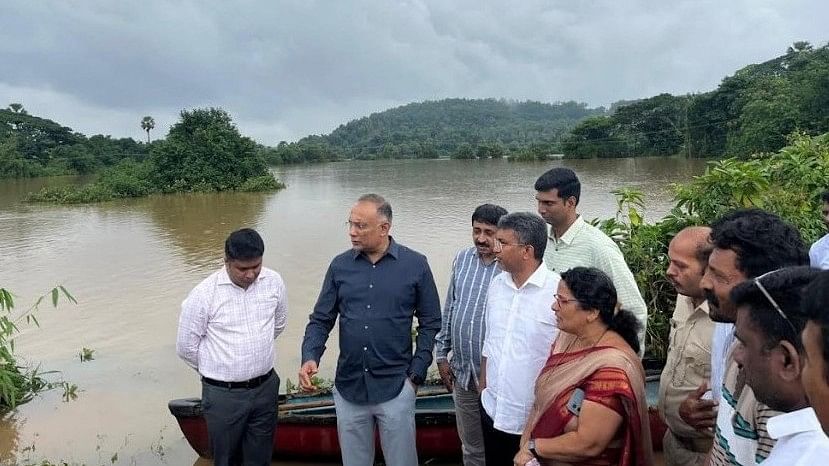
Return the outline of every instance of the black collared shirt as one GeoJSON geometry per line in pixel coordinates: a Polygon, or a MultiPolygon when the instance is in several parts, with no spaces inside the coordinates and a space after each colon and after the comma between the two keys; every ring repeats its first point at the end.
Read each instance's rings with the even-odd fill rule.
{"type": "Polygon", "coordinates": [[[353,250],[346,251],[333,259],[326,274],[319,297],[307,325],[302,346],[302,362],[313,360],[318,363],[325,349],[325,342],[339,314],[339,337],[340,353],[337,366],[335,384],[338,391],[346,400],[356,403],[378,403],[390,400],[398,395],[407,376],[423,380],[432,361],[432,352],[436,334],[440,330],[441,312],[438,294],[431,271],[425,256],[397,243],[390,236],[390,244],[386,254],[374,264],[363,254],[353,250]],[[412,354],[412,330],[413,316],[418,318],[416,349],[412,354]]]}

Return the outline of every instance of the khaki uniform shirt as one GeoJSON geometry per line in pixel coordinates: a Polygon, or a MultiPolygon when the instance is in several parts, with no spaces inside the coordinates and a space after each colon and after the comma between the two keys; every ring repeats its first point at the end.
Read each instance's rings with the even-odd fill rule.
{"type": "MultiPolygon", "coordinates": [[[[707,300],[694,309],[691,298],[679,294],[671,322],[670,341],[666,364],[660,379],[659,413],[673,434],[680,439],[699,439],[712,437],[706,432],[701,432],[686,424],[679,416],[678,409],[683,400],[704,382],[708,382],[710,378],[711,350],[712,339],[715,325],[708,315],[708,307],[707,300]]],[[[703,442],[692,441],[698,444],[703,442]]]]}

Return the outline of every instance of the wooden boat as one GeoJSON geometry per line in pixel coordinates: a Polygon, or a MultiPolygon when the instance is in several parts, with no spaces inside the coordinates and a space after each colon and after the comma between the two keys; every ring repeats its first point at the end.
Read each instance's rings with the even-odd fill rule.
{"type": "MultiPolygon", "coordinates": [[[[340,460],[340,454],[333,398],[330,394],[280,396],[278,412],[278,425],[274,438],[274,459],[289,459],[340,460]]],[[[441,386],[431,385],[419,388],[416,400],[416,441],[420,458],[460,458],[461,446],[456,429],[453,397],[441,386]]],[[[188,398],[169,401],[169,409],[176,418],[185,437],[193,449],[202,457],[209,457],[207,427],[201,411],[200,398],[188,398]]]]}
{"type": "MultiPolygon", "coordinates": [[[[280,395],[278,412],[278,425],[274,437],[274,459],[319,460],[340,461],[340,451],[336,428],[336,418],[332,396],[328,394],[313,394],[309,395],[280,395]]],[[[461,446],[456,427],[453,397],[440,385],[427,385],[419,389],[416,400],[416,445],[421,462],[431,459],[449,460],[461,458],[461,446]]],[[[193,449],[202,457],[209,457],[207,425],[202,415],[200,399],[196,398],[171,400],[168,405],[171,412],[176,418],[185,437],[193,449]]],[[[648,375],[647,387],[652,436],[655,450],[660,450],[665,427],[656,413],[659,373],[648,375]]],[[[380,454],[379,437],[376,451],[380,454]]]]}

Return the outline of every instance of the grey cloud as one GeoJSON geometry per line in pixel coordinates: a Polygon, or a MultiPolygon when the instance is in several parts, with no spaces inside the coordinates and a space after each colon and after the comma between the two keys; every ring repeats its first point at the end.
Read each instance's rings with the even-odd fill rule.
{"type": "MultiPolygon", "coordinates": [[[[549,101],[574,99],[597,105],[664,92],[682,93],[708,90],[737,68],[781,54],[792,41],[804,39],[820,45],[827,40],[823,19],[829,17],[829,4],[819,0],[650,1],[487,1],[363,0],[328,2],[317,1],[173,2],[150,0],[132,5],[108,2],[4,2],[0,7],[0,61],[6,65],[0,79],[0,98],[22,102],[34,113],[44,115],[84,132],[142,137],[137,123],[144,114],[152,114],[158,122],[174,122],[181,108],[221,105],[233,114],[241,130],[267,144],[327,132],[349,119],[412,101],[450,97],[501,97],[549,101]]],[[[157,131],[160,135],[168,123],[159,123],[157,131]]]]}

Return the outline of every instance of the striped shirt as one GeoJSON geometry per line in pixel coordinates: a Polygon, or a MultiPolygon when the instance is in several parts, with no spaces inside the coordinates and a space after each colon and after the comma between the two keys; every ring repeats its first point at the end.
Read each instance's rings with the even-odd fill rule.
{"type": "Polygon", "coordinates": [[[451,275],[442,315],[442,328],[437,337],[436,362],[446,361],[451,351],[450,366],[454,375],[456,384],[463,389],[470,390],[478,386],[478,378],[480,374],[481,354],[486,329],[485,320],[485,309],[487,293],[492,278],[501,271],[497,261],[485,264],[474,246],[458,252],[453,263],[451,275]]]}
{"type": "Polygon", "coordinates": [[[231,282],[226,270],[223,266],[197,285],[184,300],[179,322],[176,347],[178,355],[189,365],[205,377],[227,382],[244,381],[260,376],[274,368],[274,339],[284,330],[287,320],[287,298],[285,285],[279,274],[270,269],[263,267],[257,279],[245,290],[231,282]]]}
{"type": "Polygon", "coordinates": [[[753,466],[761,463],[768,457],[775,445],[775,441],[768,432],[769,419],[782,413],[772,409],[757,400],[750,386],[745,385],[742,370],[734,358],[734,349],[738,343],[734,342],[728,352],[725,378],[722,389],[722,397],[719,407],[710,462],[711,466],[753,466]]]}
{"type": "Polygon", "coordinates": [[[616,243],[599,229],[587,223],[580,215],[576,220],[560,238],[556,239],[551,228],[548,243],[544,256],[544,261],[553,272],[561,273],[575,267],[594,267],[602,271],[610,277],[616,289],[618,299],[624,309],[632,312],[643,325],[639,336],[641,352],[644,355],[644,340],[647,322],[647,309],[632,273],[629,268],[621,251],[616,243]]]}

